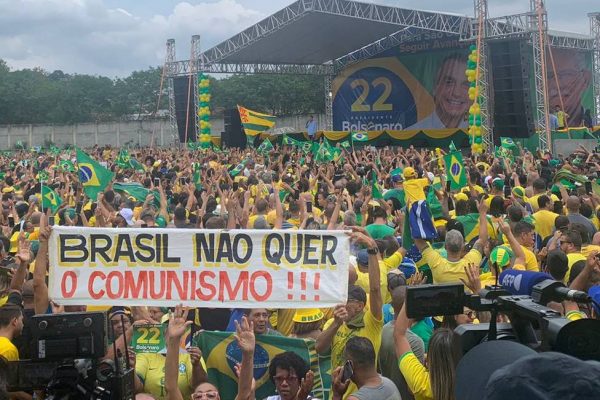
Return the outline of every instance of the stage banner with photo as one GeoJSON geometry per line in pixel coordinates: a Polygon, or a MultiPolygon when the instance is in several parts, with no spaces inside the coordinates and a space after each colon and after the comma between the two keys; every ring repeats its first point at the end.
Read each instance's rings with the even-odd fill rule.
{"type": "Polygon", "coordinates": [[[49,296],[57,303],[67,305],[174,306],[181,303],[191,307],[236,308],[249,307],[258,303],[267,308],[301,308],[330,307],[347,301],[349,250],[349,238],[343,231],[236,230],[149,229],[145,228],[117,229],[109,228],[57,227],[53,228],[50,240],[49,296]]]}
{"type": "Polygon", "coordinates": [[[404,43],[373,58],[356,63],[341,71],[332,83],[334,130],[342,131],[423,130],[453,128],[467,128],[468,110],[471,102],[468,97],[469,83],[465,74],[468,52],[468,44],[459,42],[458,37],[439,33],[428,33],[413,36],[404,43]]]}
{"type": "MultiPolygon", "coordinates": [[[[558,105],[567,115],[566,127],[576,127],[589,126],[586,122],[586,112],[588,121],[593,123],[592,118],[594,104],[593,95],[593,52],[570,48],[560,48],[552,47],[550,51],[546,52],[548,99],[551,112],[555,112],[558,105]]],[[[533,62],[532,62],[531,73],[533,77],[533,62]]],[[[535,105],[535,96],[531,97],[535,105]]],[[[532,78],[532,89],[534,83],[532,78]]]]}
{"type": "MultiPolygon", "coordinates": [[[[331,386],[331,360],[329,355],[319,357],[315,347],[315,341],[284,337],[283,336],[257,335],[254,359],[254,378],[256,382],[256,399],[263,399],[276,394],[275,387],[269,378],[268,367],[273,357],[283,352],[291,351],[303,358],[310,367],[314,374],[313,396],[320,399],[328,399],[331,386]]],[[[193,339],[201,350],[206,364],[209,381],[220,388],[221,399],[234,399],[237,394],[237,378],[234,368],[236,364],[241,363],[241,352],[233,333],[223,332],[203,331],[193,339]]]]}

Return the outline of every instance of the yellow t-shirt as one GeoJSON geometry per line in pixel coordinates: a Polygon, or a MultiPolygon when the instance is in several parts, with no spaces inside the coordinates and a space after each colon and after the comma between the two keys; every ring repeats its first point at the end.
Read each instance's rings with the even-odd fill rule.
{"type": "Polygon", "coordinates": [[[545,193],[539,193],[541,194],[536,194],[531,197],[527,198],[526,199],[527,203],[531,206],[533,211],[536,212],[539,210],[538,198],[545,193]]]}
{"type": "Polygon", "coordinates": [[[568,269],[562,282],[566,285],[568,282],[570,278],[570,274],[572,266],[577,262],[582,260],[585,261],[588,259],[585,256],[580,253],[569,253],[568,255],[567,253],[568,263],[568,269]]]}
{"type": "MultiPolygon", "coordinates": [[[[351,329],[344,323],[337,331],[332,341],[331,350],[331,364],[333,369],[344,364],[345,360],[343,356],[345,346],[348,340],[353,337],[363,337],[369,339],[373,345],[377,356],[380,348],[383,323],[383,318],[376,320],[371,311],[367,310],[364,315],[364,322],[365,326],[361,328],[351,329]]],[[[323,330],[326,330],[333,322],[332,318],[325,323],[323,330]]]]}
{"type": "Polygon", "coordinates": [[[276,330],[285,336],[289,336],[292,332],[294,321],[293,323],[293,318],[297,309],[277,309],[277,311],[271,314],[271,318],[270,319],[271,325],[276,327],[276,330]]]}
{"type": "Polygon", "coordinates": [[[0,337],[0,356],[4,357],[8,361],[19,361],[19,353],[16,347],[8,338],[4,337],[0,337]]]}
{"type": "Polygon", "coordinates": [[[600,246],[591,244],[584,246],[582,246],[581,254],[586,257],[586,258],[590,256],[592,252],[596,252],[600,253],[600,246]]]}
{"type": "Polygon", "coordinates": [[[551,211],[545,210],[541,210],[533,214],[535,228],[535,232],[540,235],[543,239],[547,237],[552,235],[553,230],[555,226],[555,221],[558,216],[559,215],[551,211]]]}
{"type": "Polygon", "coordinates": [[[525,267],[527,271],[532,271],[539,272],[539,268],[535,254],[530,250],[527,248],[523,246],[521,246],[525,254],[525,267]]]}
{"type": "Polygon", "coordinates": [[[429,180],[426,178],[422,178],[418,179],[412,179],[406,180],[403,184],[407,206],[410,206],[413,202],[426,199],[424,188],[429,185],[429,180]]]}
{"type": "MultiPolygon", "coordinates": [[[[387,273],[398,267],[404,258],[400,252],[397,252],[387,258],[379,261],[380,279],[380,285],[383,304],[391,303],[391,295],[388,290],[387,285],[387,273]]],[[[369,276],[368,272],[361,272],[360,270],[356,269],[358,277],[355,284],[364,289],[369,294],[369,276]]]]}
{"type": "Polygon", "coordinates": [[[399,368],[406,381],[409,388],[414,396],[415,400],[433,400],[433,394],[428,370],[420,362],[413,352],[408,352],[398,358],[398,362],[399,368]]]}
{"type": "MultiPolygon", "coordinates": [[[[151,394],[160,400],[166,399],[166,393],[164,385],[165,375],[165,364],[166,358],[164,355],[155,353],[140,353],[136,355],[136,373],[144,385],[144,391],[151,394]]],[[[179,367],[178,386],[184,399],[190,397],[192,393],[192,366],[189,354],[179,354],[179,367]]]]}
{"type": "Polygon", "coordinates": [[[434,284],[453,282],[460,282],[460,278],[467,280],[467,278],[464,267],[471,263],[479,265],[482,259],[481,253],[477,250],[473,249],[466,254],[463,258],[458,261],[450,261],[443,257],[436,251],[433,248],[429,247],[422,252],[422,258],[430,267],[432,274],[434,284]]]}

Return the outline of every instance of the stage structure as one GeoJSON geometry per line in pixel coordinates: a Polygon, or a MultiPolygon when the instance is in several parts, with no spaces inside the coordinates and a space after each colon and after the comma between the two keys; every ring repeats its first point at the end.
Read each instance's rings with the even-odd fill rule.
{"type": "MultiPolygon", "coordinates": [[[[305,74],[322,76],[325,87],[326,132],[333,129],[336,96],[338,85],[335,79],[356,65],[395,53],[396,49],[410,46],[425,37],[444,37],[466,47],[479,41],[478,85],[481,110],[483,142],[489,146],[494,143],[493,109],[493,96],[489,81],[492,68],[489,56],[489,42],[518,39],[527,41],[532,53],[533,75],[532,91],[535,95],[535,130],[539,135],[540,148],[548,149],[550,145],[548,119],[549,110],[546,56],[548,49],[572,49],[593,54],[593,81],[594,115],[600,117],[600,13],[590,14],[592,36],[548,31],[546,11],[542,0],[530,0],[530,10],[526,13],[489,18],[487,0],[474,0],[474,17],[438,12],[413,10],[390,6],[346,0],[299,0],[206,51],[199,52],[199,42],[192,46],[191,60],[175,61],[175,42],[171,38],[167,43],[166,67],[172,128],[176,130],[174,80],[184,77],[193,82],[199,73],[256,74],[305,74]]],[[[415,111],[413,115],[401,116],[402,129],[417,129],[423,113],[415,111]]],[[[189,116],[185,122],[185,134],[176,136],[186,140],[195,136],[196,129],[190,132],[189,116]]],[[[390,108],[381,95],[377,108],[384,114],[390,108]]],[[[357,90],[363,90],[359,97],[369,91],[369,82],[359,82],[357,90]]],[[[378,86],[388,90],[387,81],[372,82],[372,94],[378,86]]],[[[358,102],[355,109],[366,110],[371,105],[358,102]]],[[[433,120],[438,115],[430,109],[433,120]]],[[[498,136],[505,136],[507,132],[497,132],[498,136]]],[[[384,118],[378,115],[373,118],[384,118]]]]}

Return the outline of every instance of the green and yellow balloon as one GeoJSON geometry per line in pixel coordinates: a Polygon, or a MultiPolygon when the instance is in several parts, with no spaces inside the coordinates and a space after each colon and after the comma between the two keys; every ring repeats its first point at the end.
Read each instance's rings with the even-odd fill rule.
{"type": "Polygon", "coordinates": [[[210,80],[205,74],[201,73],[198,78],[198,104],[199,130],[198,140],[201,148],[209,148],[211,144],[210,101],[211,101],[210,86],[210,80]]]}
{"type": "Polygon", "coordinates": [[[479,103],[479,89],[477,83],[477,71],[479,59],[477,45],[471,45],[469,49],[470,51],[468,58],[465,74],[469,83],[468,96],[473,102],[469,109],[469,125],[468,132],[470,139],[471,149],[473,153],[479,154],[483,153],[484,149],[482,139],[481,116],[481,111],[479,103]]]}

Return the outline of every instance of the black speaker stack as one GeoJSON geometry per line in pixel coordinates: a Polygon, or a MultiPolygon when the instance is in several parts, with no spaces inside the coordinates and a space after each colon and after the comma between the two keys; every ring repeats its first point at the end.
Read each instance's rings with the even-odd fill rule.
{"type": "Polygon", "coordinates": [[[494,129],[497,142],[500,137],[527,138],[535,134],[535,123],[534,112],[535,96],[532,91],[533,75],[531,47],[524,39],[489,41],[489,49],[492,81],[493,99],[494,129]]]}
{"type": "Polygon", "coordinates": [[[246,136],[243,130],[239,113],[237,109],[226,109],[224,113],[224,132],[222,132],[221,139],[223,146],[229,147],[246,148],[247,144],[246,136]]]}
{"type": "Polygon", "coordinates": [[[197,111],[194,105],[194,90],[198,90],[192,84],[190,89],[189,83],[190,77],[186,76],[173,78],[173,83],[175,102],[175,110],[179,139],[180,143],[189,142],[195,142],[197,137],[195,116],[197,111]],[[186,133],[186,117],[187,119],[187,136],[186,133]],[[189,102],[188,99],[188,92],[189,94],[189,102]],[[186,109],[186,105],[189,107],[186,109]]]}

